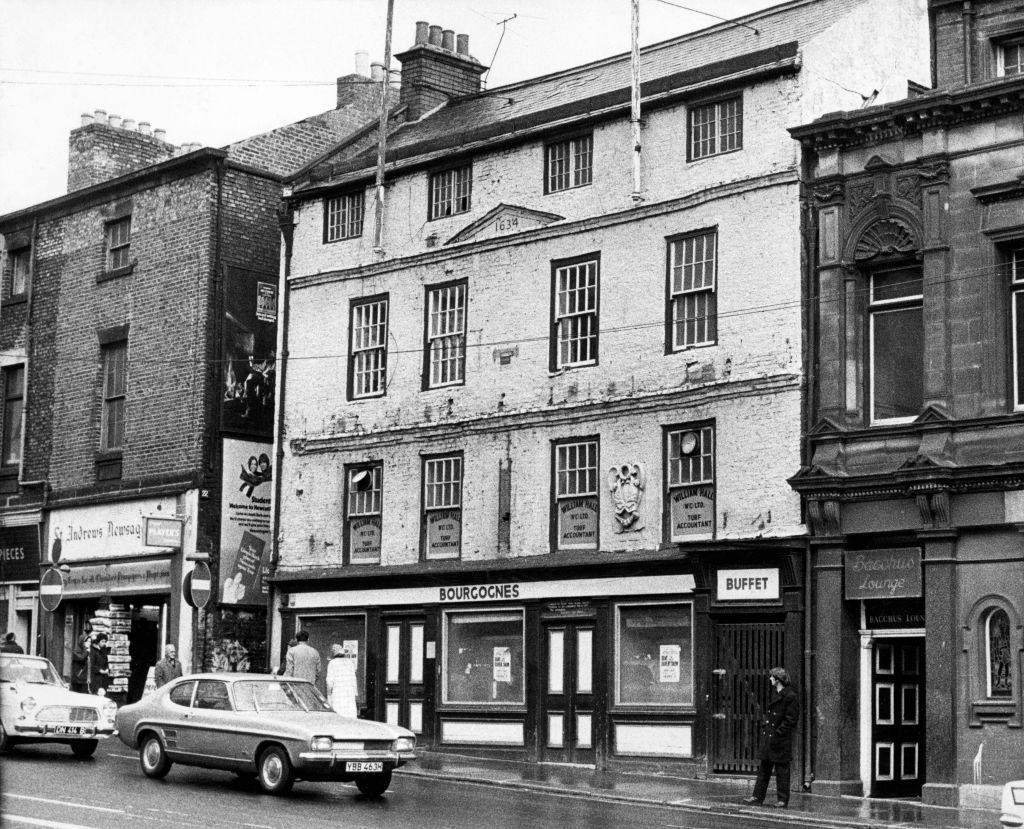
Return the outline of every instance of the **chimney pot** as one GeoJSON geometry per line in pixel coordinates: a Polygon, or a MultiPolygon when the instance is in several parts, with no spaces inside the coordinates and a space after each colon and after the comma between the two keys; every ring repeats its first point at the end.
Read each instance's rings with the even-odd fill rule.
{"type": "Polygon", "coordinates": [[[125,118],[123,121],[123,129],[130,131],[135,131],[136,127],[136,123],[134,119],[130,118],[125,118]]]}
{"type": "Polygon", "coordinates": [[[157,139],[162,141],[166,141],[166,130],[162,128],[157,128],[153,130],[153,137],[157,139]]]}
{"type": "Polygon", "coordinates": [[[96,123],[103,124],[107,124],[107,111],[102,109],[98,109],[94,111],[94,115],[96,123]]]}
{"type": "Polygon", "coordinates": [[[152,131],[151,124],[145,121],[140,121],[138,125],[138,131],[143,134],[148,136],[152,135],[152,131]]]}
{"type": "Polygon", "coordinates": [[[94,115],[90,113],[81,113],[81,122],[80,126],[87,126],[94,123],[94,115]]]}
{"type": "Polygon", "coordinates": [[[108,120],[108,124],[113,128],[121,128],[122,120],[120,116],[115,114],[110,114],[108,120]]]}
{"type": "Polygon", "coordinates": [[[370,68],[369,53],[364,50],[355,51],[355,72],[364,77],[369,77],[370,73],[370,68]]]}
{"type": "Polygon", "coordinates": [[[439,25],[431,25],[429,28],[428,44],[441,47],[442,43],[442,27],[439,25]]]}
{"type": "Polygon", "coordinates": [[[447,51],[455,51],[455,30],[447,29],[442,31],[442,48],[447,51]]]}
{"type": "Polygon", "coordinates": [[[415,45],[422,45],[428,42],[429,23],[426,21],[416,21],[415,38],[415,45]]]}
{"type": "Polygon", "coordinates": [[[389,70],[389,85],[392,90],[399,91],[401,87],[401,71],[396,69],[389,70]]]}
{"type": "Polygon", "coordinates": [[[469,34],[459,34],[457,37],[457,54],[469,57],[469,34]]]}
{"type": "Polygon", "coordinates": [[[376,82],[381,82],[384,78],[384,67],[382,63],[378,62],[373,62],[371,65],[371,79],[376,82]]]}

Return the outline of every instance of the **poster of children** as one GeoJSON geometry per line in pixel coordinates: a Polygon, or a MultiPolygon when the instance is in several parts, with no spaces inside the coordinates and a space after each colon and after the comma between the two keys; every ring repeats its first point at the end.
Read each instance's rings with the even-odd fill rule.
{"type": "Polygon", "coordinates": [[[270,550],[270,510],[273,472],[271,462],[272,444],[225,438],[223,446],[223,514],[220,543],[220,601],[225,604],[263,604],[266,599],[266,588],[263,582],[263,574],[268,562],[270,550]]]}

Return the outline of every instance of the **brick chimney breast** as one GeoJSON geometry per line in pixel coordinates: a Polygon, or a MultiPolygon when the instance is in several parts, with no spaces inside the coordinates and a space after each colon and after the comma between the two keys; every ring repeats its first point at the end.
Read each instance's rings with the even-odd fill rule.
{"type": "Polygon", "coordinates": [[[469,35],[455,35],[454,31],[420,21],[416,25],[416,41],[413,47],[395,57],[402,63],[401,73],[400,104],[407,107],[409,120],[417,120],[449,99],[479,92],[481,88],[481,75],[488,69],[469,53],[469,35]]]}
{"type": "Polygon", "coordinates": [[[96,110],[91,118],[86,114],[82,115],[81,125],[70,132],[67,190],[71,192],[101,183],[171,158],[175,152],[175,146],[163,140],[164,131],[155,131],[153,135],[130,128],[135,123],[130,119],[124,121],[116,115],[108,116],[105,110],[96,110]]]}

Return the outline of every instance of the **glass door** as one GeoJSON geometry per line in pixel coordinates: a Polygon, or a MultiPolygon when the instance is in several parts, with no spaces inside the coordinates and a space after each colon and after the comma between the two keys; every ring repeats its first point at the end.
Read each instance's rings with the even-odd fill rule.
{"type": "Polygon", "coordinates": [[[594,703],[594,627],[592,622],[552,622],[544,626],[543,701],[540,714],[541,754],[544,761],[585,764],[595,764],[594,703]]]}

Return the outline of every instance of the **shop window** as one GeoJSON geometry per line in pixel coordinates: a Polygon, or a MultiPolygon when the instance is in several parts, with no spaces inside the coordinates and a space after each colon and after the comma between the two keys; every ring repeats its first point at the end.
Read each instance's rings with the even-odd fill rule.
{"type": "Polygon", "coordinates": [[[1011,296],[1011,322],[1013,347],[1012,351],[1014,388],[1014,408],[1018,410],[1024,409],[1024,246],[1011,251],[1008,258],[1008,265],[1011,296]]]}
{"type": "Polygon", "coordinates": [[[715,504],[715,430],[713,424],[692,424],[667,429],[665,440],[666,461],[665,466],[667,475],[665,519],[668,525],[666,535],[671,542],[680,542],[713,538],[716,523],[715,504]]]}
{"type": "Polygon", "coordinates": [[[694,706],[693,673],[692,604],[685,602],[665,604],[631,604],[616,606],[616,639],[615,643],[616,689],[615,700],[618,705],[666,706],[694,706]]]}
{"type": "Polygon", "coordinates": [[[102,348],[103,387],[102,392],[101,436],[100,447],[102,451],[120,450],[124,444],[125,426],[125,405],[127,385],[127,341],[122,340],[104,344],[102,348]]]}
{"type": "Polygon", "coordinates": [[[24,388],[25,370],[24,365],[15,365],[3,369],[4,401],[2,435],[2,465],[6,467],[19,465],[22,459],[24,404],[24,388]]]}
{"type": "Polygon", "coordinates": [[[348,563],[356,564],[367,563],[378,563],[380,558],[382,523],[382,463],[348,467],[346,477],[346,558],[348,563]]]}
{"type": "Polygon", "coordinates": [[[714,344],[717,340],[717,231],[709,230],[670,239],[668,243],[669,268],[668,351],[672,352],[698,346],[714,344]]]}
{"type": "Polygon", "coordinates": [[[430,176],[430,189],[429,216],[430,220],[467,212],[471,206],[472,176],[472,164],[464,165],[435,173],[430,176]]]}
{"type": "Polygon", "coordinates": [[[388,296],[384,295],[356,301],[352,305],[350,314],[349,399],[383,395],[386,390],[386,368],[388,325],[388,296]]]}
{"type": "Polygon", "coordinates": [[[920,266],[882,270],[871,274],[869,304],[870,388],[870,418],[872,424],[912,422],[919,413],[923,402],[924,346],[923,302],[923,280],[920,266]]]}
{"type": "Polygon", "coordinates": [[[595,253],[569,260],[556,261],[552,263],[552,321],[550,367],[551,371],[559,371],[569,368],[596,364],[598,360],[599,304],[599,283],[600,255],[595,253]]]}
{"type": "Polygon", "coordinates": [[[430,559],[459,558],[461,550],[462,503],[462,455],[452,455],[423,459],[423,514],[422,518],[424,557],[430,559]]]}
{"type": "Polygon", "coordinates": [[[426,350],[425,361],[426,367],[424,388],[435,388],[463,383],[465,379],[467,283],[463,280],[457,283],[427,288],[426,303],[426,350]]]}
{"type": "Polygon", "coordinates": [[[550,193],[592,184],[593,148],[593,134],[588,134],[548,144],[545,148],[545,192],[550,193]]]}
{"type": "Polygon", "coordinates": [[[988,698],[1011,698],[1013,693],[1010,624],[1009,616],[1004,609],[995,608],[985,616],[985,629],[987,692],[988,698]]]}
{"type": "Polygon", "coordinates": [[[522,610],[447,612],[444,616],[444,702],[450,704],[525,704],[524,651],[524,615],[522,610]]]}
{"type": "Polygon", "coordinates": [[[735,97],[729,99],[692,107],[689,112],[689,160],[695,160],[709,156],[742,149],[743,119],[742,97],[735,97]]]}
{"type": "Polygon", "coordinates": [[[597,438],[582,440],[558,442],[553,445],[555,531],[554,547],[559,550],[597,550],[599,541],[599,514],[598,481],[599,446],[597,438]]]}
{"type": "Polygon", "coordinates": [[[363,231],[364,205],[364,192],[360,191],[324,200],[324,242],[331,242],[361,236],[363,231]]]}

